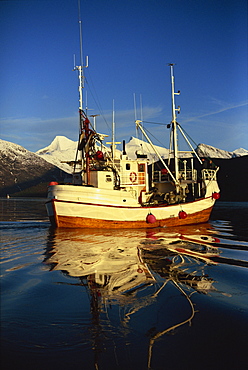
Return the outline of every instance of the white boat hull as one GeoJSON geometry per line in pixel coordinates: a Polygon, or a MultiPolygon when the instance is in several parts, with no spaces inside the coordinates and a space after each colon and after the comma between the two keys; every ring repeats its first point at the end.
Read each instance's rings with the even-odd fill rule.
{"type": "Polygon", "coordinates": [[[150,228],[172,226],[187,225],[208,222],[212,208],[216,200],[211,196],[186,203],[180,204],[153,206],[145,206],[140,205],[131,197],[130,193],[111,190],[101,190],[93,188],[81,187],[66,185],[56,185],[50,187],[49,195],[49,199],[46,204],[47,210],[51,223],[57,227],[62,227],[75,228],[79,227],[84,228],[150,228]],[[181,219],[180,215],[181,210],[186,213],[186,217],[181,219]],[[154,216],[150,221],[147,217],[150,213],[154,216]]]}

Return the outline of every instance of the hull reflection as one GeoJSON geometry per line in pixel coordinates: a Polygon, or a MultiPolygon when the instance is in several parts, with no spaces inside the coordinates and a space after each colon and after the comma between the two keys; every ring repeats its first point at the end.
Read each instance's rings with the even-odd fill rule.
{"type": "Polygon", "coordinates": [[[214,235],[214,231],[209,224],[180,228],[175,233],[175,229],[137,230],[126,231],[116,230],[99,231],[76,229],[52,229],[48,239],[44,263],[50,266],[50,270],[59,270],[77,280],[74,285],[85,286],[89,294],[92,323],[93,347],[95,354],[95,368],[99,360],[99,335],[101,324],[101,313],[105,314],[108,320],[111,320],[110,307],[117,306],[120,311],[119,318],[121,326],[126,329],[131,328],[133,324],[132,319],[139,313],[137,319],[144,320],[142,327],[146,330],[148,357],[148,369],[151,365],[152,355],[152,349],[156,340],[165,334],[187,323],[191,323],[196,311],[192,299],[192,294],[196,292],[206,294],[216,290],[214,286],[214,280],[204,272],[207,265],[217,264],[215,260],[219,255],[218,245],[219,241],[214,235]],[[156,316],[161,309],[165,314],[162,324],[154,328],[150,326],[151,316],[156,316]],[[172,294],[177,296],[178,306],[172,305],[172,294]],[[152,306],[152,311],[148,308],[152,306]],[[174,314],[169,315],[170,311],[174,314]]]}

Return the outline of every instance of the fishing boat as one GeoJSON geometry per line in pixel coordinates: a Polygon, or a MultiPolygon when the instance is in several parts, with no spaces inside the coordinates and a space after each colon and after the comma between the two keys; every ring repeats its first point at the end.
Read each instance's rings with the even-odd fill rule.
{"type": "Polygon", "coordinates": [[[181,126],[176,120],[181,107],[176,108],[175,98],[180,92],[175,92],[174,81],[174,64],[170,64],[172,109],[172,120],[168,126],[171,130],[170,141],[170,156],[168,160],[164,160],[146,132],[141,120],[135,120],[137,130],[141,131],[160,161],[160,167],[150,164],[147,154],[139,150],[134,151],[135,156],[131,158],[127,155],[124,141],[122,151],[116,149],[114,119],[113,117],[112,140],[108,148],[104,143],[106,136],[96,132],[95,123],[91,124],[88,114],[83,107],[84,70],[88,65],[88,60],[84,66],[82,59],[82,42],[80,46],[81,61],[79,66],[75,66],[74,70],[78,71],[79,83],[79,137],[75,160],[69,164],[73,165],[73,175],[71,180],[63,183],[51,182],[48,188],[48,199],[46,203],[47,212],[53,226],[68,228],[150,228],[185,225],[207,222],[215,202],[219,197],[219,189],[216,176],[218,168],[204,168],[203,162],[193,147],[181,126]],[[178,145],[178,130],[183,135],[190,148],[190,156],[195,156],[199,163],[198,168],[195,168],[193,159],[181,161],[178,145]],[[183,162],[183,168],[180,167],[183,162]]]}
{"type": "Polygon", "coordinates": [[[161,169],[153,165],[149,167],[149,161],[146,154],[136,150],[136,159],[131,159],[127,156],[124,141],[122,151],[117,150],[113,134],[110,148],[103,144],[104,135],[98,134],[82,107],[83,67],[78,66],[80,86],[79,106],[80,129],[77,153],[74,163],[74,171],[71,183],[62,183],[50,182],[48,190],[48,198],[46,206],[51,223],[57,227],[80,228],[150,228],[187,225],[208,222],[215,201],[219,198],[219,189],[216,176],[218,168],[205,168],[205,164],[194,149],[178,122],[176,113],[181,108],[176,108],[175,97],[181,92],[175,92],[174,83],[174,65],[170,63],[172,105],[171,138],[170,152],[174,155],[172,160],[165,161],[151,141],[144,128],[141,120],[136,120],[136,126],[143,134],[160,160],[161,169]],[[180,131],[191,148],[191,154],[195,156],[199,163],[195,169],[193,158],[190,159],[190,167],[185,159],[183,163],[183,168],[179,168],[182,162],[178,148],[178,131],[180,131]]]}

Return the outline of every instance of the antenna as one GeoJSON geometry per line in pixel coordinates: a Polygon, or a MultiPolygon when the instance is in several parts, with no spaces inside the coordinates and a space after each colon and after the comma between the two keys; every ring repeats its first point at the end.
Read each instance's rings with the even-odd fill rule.
{"type": "MultiPolygon", "coordinates": [[[[137,119],[137,115],[136,102],[136,95],[137,94],[133,93],[134,103],[134,109],[135,123],[137,119]]],[[[136,136],[138,139],[138,129],[136,125],[136,136]]]]}
{"type": "MultiPolygon", "coordinates": [[[[140,94],[140,105],[141,119],[142,123],[143,121],[143,107],[142,98],[142,94],[140,94]]],[[[142,141],[144,141],[144,136],[142,131],[142,141]]]]}
{"type": "Polygon", "coordinates": [[[112,151],[113,161],[115,157],[115,114],[114,99],[113,100],[113,106],[112,121],[112,151]]]}
{"type": "Polygon", "coordinates": [[[108,142],[105,144],[111,144],[112,154],[112,159],[114,162],[115,156],[115,152],[116,144],[122,144],[119,142],[115,142],[115,113],[114,100],[113,98],[113,102],[112,117],[112,142],[108,142]]]}
{"type": "Polygon", "coordinates": [[[85,107],[86,115],[87,117],[88,105],[88,94],[86,89],[86,92],[85,97],[86,95],[85,102],[85,107]]]}
{"type": "Polygon", "coordinates": [[[178,182],[179,176],[179,170],[178,145],[177,126],[178,126],[176,112],[180,110],[180,108],[175,108],[175,95],[180,95],[180,91],[176,92],[175,91],[175,84],[174,73],[173,69],[174,65],[175,64],[171,63],[167,65],[170,67],[171,81],[171,88],[172,108],[172,122],[173,144],[174,153],[175,169],[175,177],[178,182]]]}
{"type": "Polygon", "coordinates": [[[93,117],[93,127],[96,132],[96,117],[101,115],[97,114],[92,114],[94,115],[90,115],[90,117],[93,117]]]}
{"type": "Polygon", "coordinates": [[[82,26],[81,13],[80,4],[80,0],[78,0],[78,20],[79,24],[80,42],[80,64],[82,67],[83,63],[83,55],[82,38],[82,26]]]}
{"type": "Polygon", "coordinates": [[[80,46],[80,64],[77,66],[75,62],[75,54],[74,57],[74,66],[73,71],[78,70],[79,84],[79,110],[83,110],[83,96],[84,80],[85,78],[83,69],[88,67],[88,55],[86,58],[86,63],[87,64],[83,65],[83,51],[82,32],[82,24],[81,17],[80,4],[80,0],[78,0],[78,18],[79,26],[80,46]]]}

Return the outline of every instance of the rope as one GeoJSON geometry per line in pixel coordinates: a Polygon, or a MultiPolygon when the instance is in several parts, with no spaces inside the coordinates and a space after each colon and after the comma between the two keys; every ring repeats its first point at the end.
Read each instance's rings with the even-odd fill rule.
{"type": "Polygon", "coordinates": [[[172,326],[163,331],[158,333],[151,338],[150,340],[148,354],[148,369],[151,369],[151,365],[152,351],[153,345],[156,339],[160,338],[162,336],[170,331],[175,329],[180,326],[184,325],[186,323],[191,321],[195,314],[195,310],[193,304],[190,299],[189,297],[179,285],[178,283],[177,283],[173,280],[171,280],[175,286],[179,289],[181,293],[185,296],[189,303],[192,311],[190,317],[182,322],[172,326]]]}

